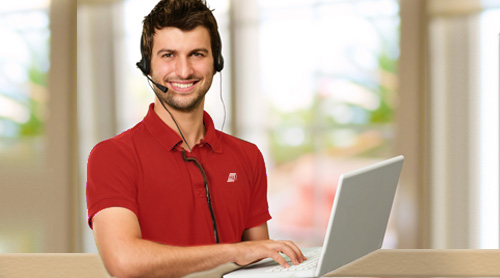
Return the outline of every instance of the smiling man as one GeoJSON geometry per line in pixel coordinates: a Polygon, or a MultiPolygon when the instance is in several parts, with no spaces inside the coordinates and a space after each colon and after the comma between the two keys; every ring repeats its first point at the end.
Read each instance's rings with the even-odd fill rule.
{"type": "Polygon", "coordinates": [[[96,145],[88,158],[87,199],[89,219],[101,257],[109,273],[116,277],[179,277],[191,273],[210,269],[228,262],[244,265],[266,257],[272,258],[284,266],[288,266],[280,253],[288,255],[296,265],[306,258],[292,241],[270,241],[266,222],[271,218],[268,211],[266,171],[262,155],[256,146],[216,130],[211,118],[204,110],[205,95],[212,84],[213,76],[223,69],[220,38],[215,19],[203,0],[162,0],[144,20],[141,48],[142,59],[137,65],[150,81],[156,97],[144,119],[130,130],[96,145]]]}

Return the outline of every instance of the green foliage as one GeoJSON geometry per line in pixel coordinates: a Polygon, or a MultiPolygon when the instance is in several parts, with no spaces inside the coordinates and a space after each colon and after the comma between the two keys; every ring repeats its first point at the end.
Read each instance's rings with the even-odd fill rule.
{"type": "MultiPolygon", "coordinates": [[[[25,107],[29,114],[28,120],[26,122],[20,123],[8,118],[0,116],[0,125],[9,126],[9,132],[0,132],[0,138],[5,137],[13,138],[34,137],[42,135],[44,131],[44,122],[43,115],[41,112],[46,104],[42,100],[30,96],[26,96],[18,94],[14,95],[0,92],[2,96],[11,100],[25,107]]],[[[29,88],[37,87],[38,88],[47,88],[47,80],[48,72],[40,69],[38,65],[33,62],[28,70],[29,82],[29,88]]]]}
{"type": "Polygon", "coordinates": [[[22,137],[33,137],[38,136],[43,134],[44,128],[44,123],[41,118],[37,113],[34,113],[38,110],[37,108],[44,104],[34,101],[35,100],[31,99],[29,101],[29,107],[31,107],[30,111],[30,115],[28,121],[20,125],[19,132],[19,136],[22,137]]]}

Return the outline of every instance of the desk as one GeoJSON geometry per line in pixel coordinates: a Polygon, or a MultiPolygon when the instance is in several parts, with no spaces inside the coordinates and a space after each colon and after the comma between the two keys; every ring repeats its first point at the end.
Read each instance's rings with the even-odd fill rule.
{"type": "MultiPolygon", "coordinates": [[[[325,277],[500,277],[500,250],[470,250],[458,249],[454,250],[428,249],[382,249],[369,254],[326,275],[325,277]]],[[[17,278],[33,277],[46,278],[71,278],[110,278],[97,254],[0,254],[0,277],[17,278]]],[[[235,268],[230,265],[225,265],[221,269],[228,270],[235,268]]],[[[190,277],[211,277],[206,275],[190,275],[190,277]]]]}
{"type": "Polygon", "coordinates": [[[454,249],[381,249],[369,254],[326,275],[325,277],[500,277],[500,250],[476,250],[454,249]]]}

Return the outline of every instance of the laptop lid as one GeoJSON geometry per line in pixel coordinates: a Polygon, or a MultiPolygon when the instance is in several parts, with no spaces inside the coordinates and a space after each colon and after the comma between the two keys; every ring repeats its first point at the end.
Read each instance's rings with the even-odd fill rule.
{"type": "Polygon", "coordinates": [[[381,162],[344,174],[340,178],[327,229],[323,246],[315,276],[319,277],[359,258],[371,252],[381,248],[388,222],[403,162],[403,156],[398,156],[381,162]]]}

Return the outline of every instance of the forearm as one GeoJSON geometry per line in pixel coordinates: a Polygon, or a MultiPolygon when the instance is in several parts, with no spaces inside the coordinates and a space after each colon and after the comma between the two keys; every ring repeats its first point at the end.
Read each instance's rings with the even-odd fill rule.
{"type": "Polygon", "coordinates": [[[229,244],[224,244],[193,247],[180,247],[164,245],[149,241],[140,239],[135,239],[123,245],[120,250],[116,250],[107,259],[103,258],[106,266],[111,275],[119,278],[140,277],[181,277],[191,273],[211,269],[225,263],[235,261],[237,250],[237,246],[229,244]]]}
{"type": "Polygon", "coordinates": [[[110,275],[120,278],[151,277],[181,277],[190,273],[208,270],[229,262],[234,262],[240,265],[245,265],[266,257],[272,258],[286,268],[287,264],[283,257],[278,254],[283,253],[290,257],[295,264],[302,260],[303,256],[298,248],[290,241],[276,241],[268,240],[267,226],[265,225],[246,230],[243,236],[244,242],[229,244],[223,244],[193,247],[178,247],[165,245],[142,239],[139,223],[134,213],[126,209],[118,207],[103,209],[94,216],[93,226],[97,246],[105,266],[110,275]]]}

